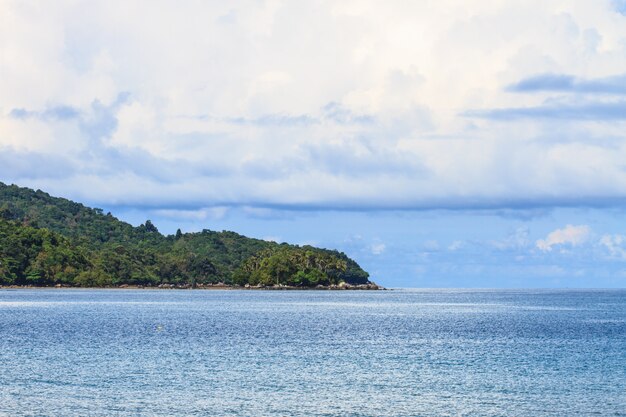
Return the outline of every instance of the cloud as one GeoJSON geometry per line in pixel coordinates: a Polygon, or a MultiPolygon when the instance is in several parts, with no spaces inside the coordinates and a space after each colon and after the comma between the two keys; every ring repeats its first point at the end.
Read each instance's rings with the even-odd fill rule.
{"type": "Polygon", "coordinates": [[[424,242],[423,242],[422,246],[422,250],[425,252],[436,252],[440,250],[441,249],[441,245],[440,244],[437,240],[432,239],[424,242]]]}
{"type": "Polygon", "coordinates": [[[323,109],[324,118],[340,124],[372,124],[375,122],[375,118],[370,115],[363,115],[355,114],[349,109],[340,103],[332,102],[325,105],[323,109]]]}
{"type": "Polygon", "coordinates": [[[386,250],[386,246],[385,244],[381,242],[377,242],[370,245],[370,250],[373,255],[381,255],[386,250]]]}
{"type": "Polygon", "coordinates": [[[553,250],[553,246],[562,245],[578,246],[587,241],[589,237],[591,230],[588,225],[580,225],[578,226],[568,225],[564,228],[555,230],[549,233],[545,239],[536,240],[536,247],[545,252],[549,252],[553,250]]]}
{"type": "Polygon", "coordinates": [[[524,249],[528,247],[530,243],[529,236],[529,231],[528,227],[524,226],[525,227],[518,227],[517,229],[504,239],[500,240],[494,240],[489,243],[498,250],[519,250],[524,249]]]}
{"type": "Polygon", "coordinates": [[[538,106],[505,108],[484,110],[470,110],[463,113],[464,116],[469,117],[483,118],[502,121],[520,119],[547,119],[581,121],[619,121],[626,120],[626,101],[615,101],[613,102],[595,102],[579,104],[547,104],[538,106]]]}
{"type": "Polygon", "coordinates": [[[388,250],[388,245],[378,238],[368,238],[358,234],[345,237],[342,242],[338,242],[333,246],[339,246],[348,253],[357,253],[366,258],[374,257],[378,257],[388,250]]]}
{"type": "Polygon", "coordinates": [[[60,105],[62,106],[55,106],[46,108],[45,110],[40,112],[28,110],[21,108],[14,108],[9,114],[10,117],[22,120],[30,118],[36,118],[42,120],[69,120],[77,118],[80,114],[78,110],[70,106],[60,105]]]}
{"type": "Polygon", "coordinates": [[[451,251],[456,251],[464,247],[465,243],[463,241],[459,240],[455,240],[448,246],[448,250],[451,251]]]}
{"type": "Polygon", "coordinates": [[[603,94],[626,95],[626,74],[616,76],[593,79],[579,79],[571,75],[559,74],[543,74],[526,78],[518,82],[507,87],[507,91],[527,93],[532,92],[556,92],[590,94],[603,94]]]}
{"type": "Polygon", "coordinates": [[[621,14],[624,15],[626,15],[626,0],[612,0],[612,4],[616,11],[621,14]]]}
{"type": "Polygon", "coordinates": [[[138,3],[113,5],[103,1],[35,6],[6,5],[7,20],[0,28],[0,48],[10,54],[0,62],[0,146],[6,160],[16,154],[21,160],[4,166],[0,180],[35,186],[97,204],[190,210],[216,206],[300,210],[418,210],[425,209],[527,211],[558,206],[623,206],[626,196],[626,161],[624,81],[626,26],[620,2],[569,1],[566,7],[534,0],[500,7],[481,1],[398,4],[367,1],[359,2],[323,2],[297,7],[290,3],[262,2],[251,4],[194,3],[148,8],[138,3]]]}
{"type": "Polygon", "coordinates": [[[188,220],[207,220],[205,219],[218,220],[223,219],[228,213],[231,208],[218,206],[216,207],[210,207],[194,210],[168,209],[161,209],[153,210],[153,213],[157,216],[169,219],[188,220]]]}
{"type": "Polygon", "coordinates": [[[56,180],[62,180],[66,179],[74,174],[78,168],[73,160],[65,157],[38,152],[30,152],[20,151],[7,147],[0,147],[0,178],[16,178],[27,179],[48,178],[56,180]]]}
{"type": "Polygon", "coordinates": [[[600,239],[599,243],[607,249],[611,257],[626,259],[626,250],[623,246],[624,243],[626,243],[626,237],[622,235],[618,234],[610,235],[612,234],[604,234],[600,239]]]}
{"type": "Polygon", "coordinates": [[[98,98],[91,103],[90,110],[84,117],[81,117],[79,125],[85,136],[91,140],[91,146],[96,146],[100,145],[102,140],[110,137],[116,131],[118,124],[118,119],[116,114],[122,105],[124,105],[129,99],[131,93],[123,92],[118,94],[116,99],[109,105],[102,104],[98,98]]]}
{"type": "Polygon", "coordinates": [[[228,122],[236,125],[275,126],[308,126],[319,123],[320,121],[308,115],[295,115],[297,116],[286,114],[269,114],[267,115],[263,115],[259,117],[251,119],[241,117],[231,118],[224,119],[228,122]]]}

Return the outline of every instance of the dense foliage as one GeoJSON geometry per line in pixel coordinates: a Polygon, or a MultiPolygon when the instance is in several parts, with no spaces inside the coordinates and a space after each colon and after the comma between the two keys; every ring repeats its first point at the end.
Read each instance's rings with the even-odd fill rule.
{"type": "Polygon", "coordinates": [[[266,249],[251,257],[242,264],[234,273],[233,279],[236,284],[243,285],[247,282],[251,285],[276,285],[309,286],[337,284],[343,281],[355,284],[363,284],[368,282],[368,274],[359,268],[357,264],[342,253],[317,249],[310,246],[298,247],[287,245],[282,245],[266,249]]]}
{"type": "Polygon", "coordinates": [[[44,192],[0,183],[0,285],[51,285],[60,284],[76,286],[158,285],[163,283],[189,285],[216,283],[262,285],[279,284],[301,286],[327,285],[341,283],[360,284],[368,282],[368,274],[343,253],[307,246],[301,247],[249,238],[233,232],[218,232],[206,230],[196,233],[180,233],[164,237],[148,219],[145,224],[135,227],[97,209],[91,208],[65,199],[52,197],[44,192]]]}

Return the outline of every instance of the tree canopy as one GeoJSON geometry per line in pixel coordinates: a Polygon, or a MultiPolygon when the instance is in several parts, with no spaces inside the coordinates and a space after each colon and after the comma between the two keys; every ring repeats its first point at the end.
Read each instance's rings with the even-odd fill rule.
{"type": "Polygon", "coordinates": [[[194,233],[182,233],[179,228],[175,235],[162,235],[150,220],[137,227],[116,219],[112,214],[65,199],[53,197],[44,192],[0,183],[0,285],[47,285],[96,286],[180,284],[187,285],[222,283],[238,285],[288,285],[304,287],[342,283],[359,284],[368,283],[368,275],[356,262],[340,252],[308,246],[301,247],[249,238],[230,231],[219,232],[207,230],[194,233]]]}

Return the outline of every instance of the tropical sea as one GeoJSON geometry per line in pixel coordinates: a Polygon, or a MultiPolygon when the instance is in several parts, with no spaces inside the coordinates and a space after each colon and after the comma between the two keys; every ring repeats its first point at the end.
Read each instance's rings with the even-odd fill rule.
{"type": "Polygon", "coordinates": [[[371,291],[104,290],[0,290],[0,416],[536,416],[626,416],[626,290],[411,290],[371,291]]]}

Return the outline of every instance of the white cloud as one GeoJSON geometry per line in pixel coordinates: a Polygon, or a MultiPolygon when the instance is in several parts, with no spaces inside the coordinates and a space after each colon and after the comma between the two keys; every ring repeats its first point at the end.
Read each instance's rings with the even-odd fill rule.
{"type": "Polygon", "coordinates": [[[626,259],[626,250],[623,246],[626,242],[626,237],[622,235],[618,234],[610,235],[612,234],[604,234],[600,239],[599,243],[607,249],[610,255],[610,256],[620,258],[626,259]]]}
{"type": "Polygon", "coordinates": [[[166,218],[172,219],[195,220],[204,220],[209,219],[216,220],[223,219],[229,211],[229,207],[210,207],[197,210],[166,209],[159,209],[153,211],[155,215],[166,218]]]}
{"type": "Polygon", "coordinates": [[[386,245],[383,243],[377,242],[379,243],[374,243],[370,245],[370,250],[373,255],[381,255],[386,249],[386,245]]]}
{"type": "Polygon", "coordinates": [[[530,244],[529,237],[529,231],[527,227],[519,227],[512,233],[504,239],[491,241],[491,245],[500,250],[517,250],[525,248],[530,244]]]}
{"type": "Polygon", "coordinates": [[[580,245],[588,240],[591,230],[588,225],[580,225],[578,226],[568,225],[561,229],[556,229],[548,234],[545,239],[536,240],[536,247],[545,252],[552,251],[553,246],[562,245],[567,245],[576,246],[580,245]]]}
{"type": "Polygon", "coordinates": [[[400,3],[359,0],[297,4],[287,2],[166,4],[91,2],[5,3],[0,28],[0,150],[31,152],[34,165],[42,153],[72,160],[69,175],[21,174],[29,170],[4,170],[0,180],[45,186],[67,195],[83,195],[90,201],[158,205],[178,201],[203,207],[217,205],[359,207],[442,207],[525,206],[540,203],[559,205],[626,195],[624,120],[573,122],[552,119],[502,120],[462,116],[475,111],[585,102],[619,104],[613,96],[511,93],[505,87],[541,73],[568,74],[584,80],[622,74],[626,65],[626,16],[616,12],[611,1],[570,1],[565,4],[533,0],[496,4],[479,0],[400,3]],[[70,120],[11,117],[14,108],[45,115],[49,108],[62,105],[75,109],[79,116],[70,120]],[[108,118],[93,122],[96,99],[108,118]],[[112,105],[123,91],[131,94],[125,102],[112,105]]]}
{"type": "Polygon", "coordinates": [[[451,251],[456,251],[460,249],[464,246],[464,242],[460,240],[455,240],[448,246],[448,250],[451,251]]]}

